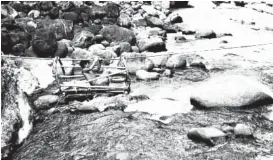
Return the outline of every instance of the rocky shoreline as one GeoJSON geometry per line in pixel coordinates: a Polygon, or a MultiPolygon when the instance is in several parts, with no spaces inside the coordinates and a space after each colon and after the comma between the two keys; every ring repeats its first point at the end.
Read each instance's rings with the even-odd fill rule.
{"type": "MultiPolygon", "coordinates": [[[[2,3],[1,17],[2,54],[23,57],[52,58],[57,57],[69,59],[91,59],[95,56],[105,59],[124,57],[128,58],[128,67],[132,80],[132,94],[119,96],[100,95],[89,101],[62,102],[54,92],[56,88],[52,61],[39,59],[35,60],[15,58],[11,59],[4,56],[1,59],[1,110],[2,129],[1,142],[2,159],[218,159],[265,159],[273,155],[272,145],[273,141],[272,128],[273,81],[272,46],[263,46],[253,49],[203,52],[202,49],[230,47],[235,44],[247,45],[247,38],[256,43],[271,40],[273,26],[270,21],[263,24],[262,20],[272,16],[270,9],[273,5],[269,2],[209,2],[205,3],[181,2],[134,1],[120,2],[53,2],[18,2],[2,3]],[[229,16],[227,21],[218,21],[215,13],[219,14],[221,20],[229,16]],[[229,28],[220,29],[221,23],[227,23],[229,28]],[[247,16],[250,11],[254,15],[252,19],[247,16]],[[207,15],[213,20],[200,18],[207,15]],[[201,51],[194,53],[189,52],[195,49],[201,51]],[[213,26],[212,21],[219,22],[213,26]]],[[[66,68],[66,73],[73,76],[77,71],[66,68]]],[[[65,60],[66,65],[80,65],[65,60]]],[[[105,61],[104,65],[114,65],[109,61],[105,61]]]]}

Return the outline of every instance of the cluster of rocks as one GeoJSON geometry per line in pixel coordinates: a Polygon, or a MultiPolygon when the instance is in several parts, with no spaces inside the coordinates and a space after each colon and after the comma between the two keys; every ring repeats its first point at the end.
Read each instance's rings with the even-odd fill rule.
{"type": "MultiPolygon", "coordinates": [[[[144,71],[139,71],[138,79],[156,79],[160,76],[155,73],[146,73],[145,71],[153,71],[153,68],[167,76],[171,76],[172,71],[168,70],[165,72],[156,68],[161,68],[165,66],[170,69],[177,68],[183,68],[186,64],[185,60],[179,56],[163,56],[163,58],[145,58],[146,55],[154,55],[155,52],[166,53],[166,34],[172,32],[181,32],[186,35],[194,33],[196,38],[215,38],[216,36],[213,30],[207,30],[197,31],[184,25],[182,17],[177,14],[172,14],[169,8],[186,7],[188,2],[170,2],[120,2],[116,3],[110,2],[49,2],[11,2],[7,4],[2,4],[1,17],[2,15],[2,26],[1,35],[3,42],[1,46],[3,54],[12,54],[17,56],[38,57],[53,57],[57,56],[78,59],[91,59],[94,55],[108,59],[121,56],[128,58],[132,58],[132,56],[140,57],[129,62],[132,69],[131,73],[136,74],[136,70],[146,70],[144,71]]],[[[185,42],[184,35],[175,37],[178,42],[185,42]]],[[[110,61],[104,63],[109,66],[110,61]]]]}

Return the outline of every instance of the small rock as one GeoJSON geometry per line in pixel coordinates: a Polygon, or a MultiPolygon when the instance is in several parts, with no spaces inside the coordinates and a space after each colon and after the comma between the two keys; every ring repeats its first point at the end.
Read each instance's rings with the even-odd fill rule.
{"type": "Polygon", "coordinates": [[[73,12],[64,12],[62,15],[63,19],[68,20],[75,21],[73,22],[78,22],[80,18],[80,17],[77,13],[73,12]]]}
{"type": "Polygon", "coordinates": [[[170,21],[172,24],[177,23],[182,23],[183,22],[182,17],[177,14],[173,14],[175,15],[171,15],[170,20],[170,21]]]}
{"type": "Polygon", "coordinates": [[[200,29],[202,30],[197,30],[196,33],[195,37],[198,38],[202,38],[200,39],[205,38],[211,39],[212,38],[216,38],[216,34],[213,30],[209,29],[200,29]]]}
{"type": "Polygon", "coordinates": [[[146,51],[155,52],[166,51],[166,45],[164,41],[163,42],[162,38],[158,37],[150,37],[152,38],[148,38],[139,40],[137,44],[139,48],[140,52],[146,51]]]}
{"type": "Polygon", "coordinates": [[[38,99],[34,101],[35,109],[39,109],[37,110],[43,109],[47,109],[51,108],[53,104],[57,103],[57,102],[59,99],[60,98],[56,95],[45,95],[38,98],[38,99]]]}
{"type": "Polygon", "coordinates": [[[108,47],[110,45],[109,42],[108,42],[105,40],[100,43],[105,47],[108,47]]]}
{"type": "Polygon", "coordinates": [[[136,73],[136,77],[138,80],[142,80],[146,81],[151,80],[158,80],[160,76],[158,73],[154,72],[148,72],[144,70],[138,70],[136,73]]]}
{"type": "Polygon", "coordinates": [[[162,20],[156,17],[148,17],[146,18],[148,26],[155,27],[163,28],[164,24],[162,20]]]}
{"type": "Polygon", "coordinates": [[[250,126],[243,124],[237,124],[234,129],[234,134],[240,136],[240,135],[243,136],[249,136],[253,135],[253,130],[250,126]]]}
{"type": "Polygon", "coordinates": [[[1,16],[6,17],[8,17],[14,19],[18,14],[18,12],[9,5],[1,5],[1,16]]]}
{"type": "Polygon", "coordinates": [[[192,63],[191,61],[190,67],[199,68],[203,70],[207,70],[207,69],[204,63],[199,61],[193,61],[192,63]]]}
{"type": "Polygon", "coordinates": [[[182,35],[176,35],[175,38],[176,43],[181,43],[186,42],[186,38],[182,35]]]}
{"type": "Polygon", "coordinates": [[[227,135],[220,130],[215,128],[194,128],[190,130],[187,135],[188,137],[189,138],[195,141],[201,141],[207,143],[209,145],[214,145],[212,141],[212,138],[217,138],[226,136],[227,135]]]}
{"type": "Polygon", "coordinates": [[[66,57],[68,53],[68,49],[66,44],[64,42],[60,41],[57,42],[57,46],[58,46],[54,56],[57,57],[57,56],[61,58],[65,58],[66,57]]]}

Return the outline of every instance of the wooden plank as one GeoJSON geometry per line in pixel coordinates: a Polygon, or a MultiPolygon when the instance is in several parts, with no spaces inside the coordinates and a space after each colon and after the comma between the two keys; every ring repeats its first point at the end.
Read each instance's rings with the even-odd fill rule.
{"type": "MultiPolygon", "coordinates": [[[[92,89],[127,89],[127,86],[126,88],[120,87],[105,86],[90,86],[76,85],[70,84],[72,85],[59,85],[62,87],[77,87],[84,88],[89,89],[87,88],[92,89]]],[[[73,90],[72,88],[71,90],[73,90]]],[[[77,90],[79,90],[78,88],[77,90]]],[[[74,90],[75,92],[75,89],[74,90]]]]}
{"type": "MultiPolygon", "coordinates": [[[[120,69],[127,69],[125,67],[121,67],[107,66],[100,66],[103,68],[107,68],[120,69]]],[[[68,68],[82,68],[80,66],[76,66],[70,65],[72,66],[61,66],[59,67],[68,68]]]]}
{"type": "Polygon", "coordinates": [[[90,82],[103,78],[107,77],[121,73],[126,73],[126,70],[118,72],[116,72],[111,74],[103,75],[99,77],[89,80],[87,81],[90,82]]]}

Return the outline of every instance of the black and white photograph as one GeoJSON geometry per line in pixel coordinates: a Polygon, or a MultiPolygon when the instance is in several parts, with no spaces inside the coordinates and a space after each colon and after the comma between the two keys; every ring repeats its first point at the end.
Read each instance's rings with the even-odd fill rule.
{"type": "Polygon", "coordinates": [[[273,160],[273,1],[127,1],[100,1],[1,1],[1,160],[273,160]]]}

